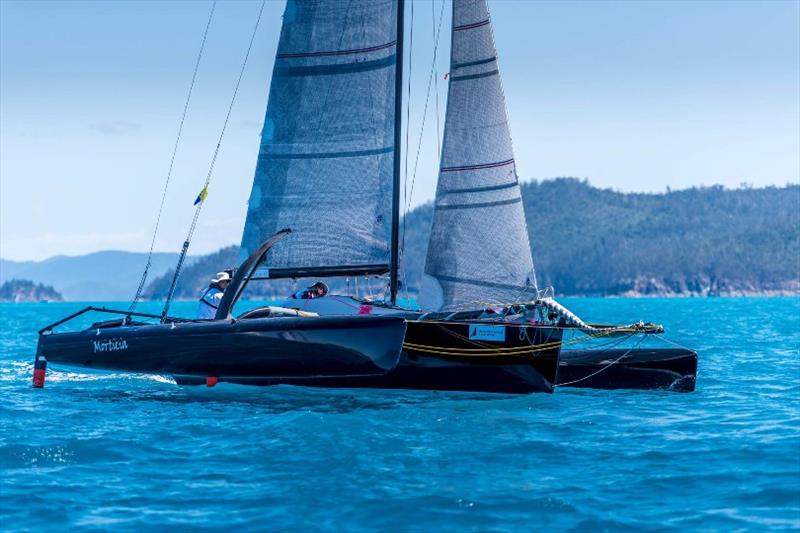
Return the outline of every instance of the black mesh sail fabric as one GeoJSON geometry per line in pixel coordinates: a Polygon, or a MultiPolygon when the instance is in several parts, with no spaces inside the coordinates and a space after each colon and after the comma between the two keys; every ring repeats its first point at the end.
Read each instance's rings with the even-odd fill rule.
{"type": "Polygon", "coordinates": [[[489,15],[485,0],[454,0],[451,57],[447,110],[432,231],[428,248],[420,303],[427,309],[452,309],[475,308],[488,304],[521,301],[535,293],[533,264],[507,120],[505,104],[489,15]]]}
{"type": "Polygon", "coordinates": [[[395,83],[397,2],[393,0],[287,0],[272,79],[262,138],[241,246],[243,259],[277,230],[288,227],[293,233],[271,249],[265,268],[317,268],[388,264],[390,259],[395,83]]]}

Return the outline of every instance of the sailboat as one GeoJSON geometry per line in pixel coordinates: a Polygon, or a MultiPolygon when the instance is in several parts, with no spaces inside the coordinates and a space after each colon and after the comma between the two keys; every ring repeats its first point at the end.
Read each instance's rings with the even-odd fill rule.
{"type": "Polygon", "coordinates": [[[241,248],[242,261],[212,321],[196,321],[167,316],[122,311],[88,308],[40,330],[33,384],[42,383],[47,362],[98,368],[173,375],[179,384],[230,382],[263,385],[282,383],[317,386],[399,388],[501,392],[552,391],[559,379],[562,335],[571,328],[595,337],[654,333],[658,328],[648,324],[624,326],[589,326],[537,287],[511,144],[490,22],[485,0],[454,0],[453,7],[452,49],[447,115],[434,222],[427,260],[422,302],[433,312],[405,309],[397,303],[400,262],[400,162],[403,61],[403,0],[349,2],[288,0],[284,15],[241,248]],[[369,300],[350,295],[335,295],[249,310],[232,319],[234,308],[250,282],[331,277],[373,278],[388,275],[387,300],[369,300]],[[56,332],[56,328],[88,312],[114,313],[122,318],[97,322],[77,332],[56,332]]]}

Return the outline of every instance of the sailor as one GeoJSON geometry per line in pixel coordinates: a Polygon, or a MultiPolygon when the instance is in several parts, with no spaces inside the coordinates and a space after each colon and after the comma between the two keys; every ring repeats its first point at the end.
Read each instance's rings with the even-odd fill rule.
{"type": "Polygon", "coordinates": [[[224,293],[231,280],[231,275],[226,271],[218,273],[201,296],[198,307],[198,319],[214,319],[218,308],[224,293]]]}
{"type": "Polygon", "coordinates": [[[292,295],[292,299],[311,299],[320,298],[328,294],[329,289],[326,284],[320,281],[316,283],[305,289],[299,291],[292,295]]]}

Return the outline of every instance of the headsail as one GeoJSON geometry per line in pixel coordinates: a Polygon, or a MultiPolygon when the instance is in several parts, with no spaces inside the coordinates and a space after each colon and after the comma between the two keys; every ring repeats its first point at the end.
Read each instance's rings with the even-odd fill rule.
{"type": "Polygon", "coordinates": [[[288,0],[275,62],[261,144],[239,255],[246,258],[262,241],[282,228],[292,228],[292,237],[274,245],[265,265],[269,277],[297,277],[298,272],[314,275],[354,272],[388,272],[391,256],[390,243],[393,185],[395,74],[397,38],[397,0],[288,0]]]}
{"type": "Polygon", "coordinates": [[[454,0],[451,57],[447,109],[432,231],[428,249],[420,304],[429,309],[450,309],[519,301],[534,294],[536,284],[520,188],[517,177],[491,24],[485,0],[454,0]]]}

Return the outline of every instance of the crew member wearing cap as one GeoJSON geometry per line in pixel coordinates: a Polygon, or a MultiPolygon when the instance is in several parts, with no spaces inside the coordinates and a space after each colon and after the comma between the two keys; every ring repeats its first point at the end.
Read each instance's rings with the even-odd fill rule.
{"type": "Polygon", "coordinates": [[[303,290],[299,291],[292,295],[292,299],[311,299],[320,298],[328,294],[328,288],[326,284],[320,281],[303,290]]]}
{"type": "Polygon", "coordinates": [[[218,273],[201,296],[198,307],[198,319],[214,319],[223,295],[231,280],[230,273],[222,271],[218,273]]]}

